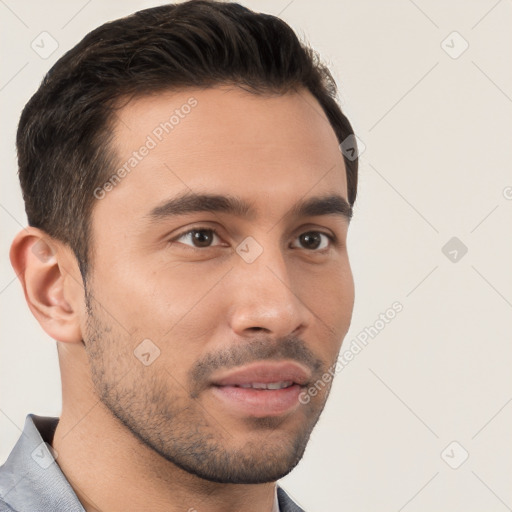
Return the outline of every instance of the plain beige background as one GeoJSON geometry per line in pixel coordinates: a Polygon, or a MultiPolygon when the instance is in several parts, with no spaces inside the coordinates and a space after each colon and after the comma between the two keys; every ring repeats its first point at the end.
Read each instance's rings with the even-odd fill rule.
{"type": "MultiPolygon", "coordinates": [[[[281,483],[306,511],[498,511],[512,510],[512,378],[512,228],[512,43],[512,4],[510,0],[446,1],[407,0],[321,1],[242,1],[253,9],[280,15],[319,51],[339,83],[341,102],[365,148],[360,158],[360,189],[349,241],[356,286],[356,303],[352,325],[341,353],[358,337],[370,332],[367,343],[338,374],[329,402],[300,465],[281,483]],[[383,327],[377,321],[397,300],[404,309],[383,327]]],[[[14,141],[18,115],[50,66],[89,31],[106,21],[158,3],[153,1],[28,1],[0,0],[2,55],[0,99],[2,105],[0,218],[1,224],[0,463],[4,461],[19,436],[27,413],[60,415],[60,378],[54,341],[46,336],[29,312],[8,260],[9,242],[27,221],[17,180],[14,141]],[[47,52],[57,43],[54,53],[41,56],[30,46],[45,37],[47,52]]]]}

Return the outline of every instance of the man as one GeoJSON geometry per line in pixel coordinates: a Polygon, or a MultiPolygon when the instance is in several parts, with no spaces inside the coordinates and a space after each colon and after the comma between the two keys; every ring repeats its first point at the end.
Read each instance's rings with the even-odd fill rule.
{"type": "Polygon", "coordinates": [[[29,308],[47,333],[56,340],[62,379],[62,413],[59,419],[28,414],[23,434],[0,472],[0,510],[127,511],[277,512],[302,511],[275,482],[296,467],[327,400],[341,343],[349,327],[355,292],[345,243],[357,186],[357,159],[340,151],[340,144],[354,137],[350,124],[337,105],[335,81],[310,48],[302,46],[289,26],[274,16],[255,13],[237,4],[197,1],[148,9],[96,28],[56,63],[22,113],[17,136],[20,178],[29,224],[12,243],[11,261],[21,281],[29,308]]]}

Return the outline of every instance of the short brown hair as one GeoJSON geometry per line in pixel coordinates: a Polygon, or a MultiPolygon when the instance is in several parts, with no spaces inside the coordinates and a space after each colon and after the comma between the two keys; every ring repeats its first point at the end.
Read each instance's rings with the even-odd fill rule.
{"type": "MultiPolygon", "coordinates": [[[[329,71],[312,49],[298,39],[291,27],[277,17],[252,11],[238,4],[203,0],[192,0],[187,2],[150,8],[102,25],[85,36],[82,41],[60,58],[46,75],[39,88],[24,108],[17,132],[19,175],[29,224],[43,230],[51,236],[69,245],[76,256],[84,281],[87,273],[91,240],[90,218],[95,199],[93,192],[111,174],[116,162],[111,146],[115,104],[120,98],[188,87],[205,88],[223,84],[237,85],[256,94],[281,94],[301,88],[307,88],[321,105],[340,143],[354,131],[336,101],[336,84],[329,71]]],[[[344,156],[348,186],[348,201],[352,205],[356,199],[358,161],[344,156]]]]}

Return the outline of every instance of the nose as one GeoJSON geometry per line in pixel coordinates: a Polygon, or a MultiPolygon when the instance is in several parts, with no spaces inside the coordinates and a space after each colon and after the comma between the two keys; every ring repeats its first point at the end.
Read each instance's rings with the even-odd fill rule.
{"type": "Polygon", "coordinates": [[[235,267],[231,273],[232,282],[230,293],[231,303],[228,316],[232,331],[241,337],[250,337],[263,331],[274,338],[281,338],[292,334],[297,335],[308,327],[312,322],[314,315],[302,298],[296,293],[297,283],[291,282],[289,270],[280,250],[276,248],[275,250],[266,249],[254,262],[248,263],[241,258],[237,259],[235,267]]]}

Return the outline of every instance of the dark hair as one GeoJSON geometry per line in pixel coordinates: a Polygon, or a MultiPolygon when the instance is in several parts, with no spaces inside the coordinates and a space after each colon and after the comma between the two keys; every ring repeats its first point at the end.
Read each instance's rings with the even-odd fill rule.
{"type": "MultiPolygon", "coordinates": [[[[116,106],[122,98],[190,87],[205,88],[223,84],[236,85],[257,94],[281,94],[303,88],[308,89],[321,105],[340,143],[353,133],[352,127],[336,102],[337,87],[329,71],[312,49],[298,39],[291,27],[277,17],[252,11],[238,4],[201,0],[150,8],[102,25],[85,36],[83,40],[58,60],[44,78],[39,88],[24,108],[17,132],[19,175],[29,224],[70,246],[76,256],[84,281],[87,273],[91,240],[91,214],[95,199],[93,192],[111,174],[116,162],[111,145],[116,106]]],[[[348,185],[348,201],[352,205],[356,199],[358,161],[344,155],[348,185]]]]}

